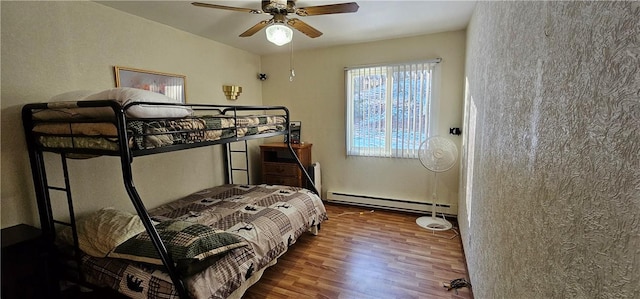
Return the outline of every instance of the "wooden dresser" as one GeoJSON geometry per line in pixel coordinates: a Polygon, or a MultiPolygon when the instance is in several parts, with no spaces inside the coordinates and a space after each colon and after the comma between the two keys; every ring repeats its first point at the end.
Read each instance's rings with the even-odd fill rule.
{"type": "MultiPolygon", "coordinates": [[[[286,143],[269,143],[260,145],[262,173],[262,183],[268,184],[283,185],[299,187],[306,187],[306,178],[289,151],[286,143]]],[[[311,152],[312,144],[308,143],[302,144],[292,144],[293,149],[303,165],[308,169],[311,165],[311,152]]]]}

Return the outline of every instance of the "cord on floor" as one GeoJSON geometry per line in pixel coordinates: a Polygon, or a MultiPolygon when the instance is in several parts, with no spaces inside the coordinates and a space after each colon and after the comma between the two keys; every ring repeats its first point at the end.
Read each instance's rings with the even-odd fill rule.
{"type": "Polygon", "coordinates": [[[357,214],[362,215],[366,213],[372,213],[375,211],[373,210],[369,210],[371,211],[354,212],[345,212],[332,216],[333,217],[337,217],[347,215],[357,214]]]}
{"type": "Polygon", "coordinates": [[[458,293],[457,289],[465,287],[470,288],[471,288],[471,284],[464,278],[459,278],[457,279],[452,280],[448,283],[443,283],[443,287],[447,288],[447,291],[450,291],[452,289],[456,290],[455,291],[457,295],[458,293]]]}

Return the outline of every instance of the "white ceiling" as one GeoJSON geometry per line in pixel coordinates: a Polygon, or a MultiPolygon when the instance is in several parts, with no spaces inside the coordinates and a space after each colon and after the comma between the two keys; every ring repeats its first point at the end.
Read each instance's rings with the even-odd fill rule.
{"type": "MultiPolygon", "coordinates": [[[[340,0],[329,1],[299,0],[295,6],[302,7],[332,4],[355,1],[359,6],[358,12],[352,13],[301,17],[294,14],[288,16],[298,18],[322,32],[322,36],[312,39],[294,29],[293,50],[310,49],[381,40],[458,30],[466,28],[475,6],[475,1],[416,1],[340,0]]],[[[193,6],[190,1],[95,1],[101,4],[213,40],[260,55],[290,51],[289,45],[277,47],[266,40],[264,29],[250,37],[239,37],[238,35],[262,20],[271,19],[269,14],[255,14],[193,6]]],[[[197,1],[214,4],[255,9],[261,9],[260,0],[238,0],[234,1],[197,1]]]]}

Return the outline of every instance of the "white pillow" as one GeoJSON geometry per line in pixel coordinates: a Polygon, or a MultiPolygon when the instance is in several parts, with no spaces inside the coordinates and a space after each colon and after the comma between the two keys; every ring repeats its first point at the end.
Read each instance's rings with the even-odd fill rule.
{"type": "MultiPolygon", "coordinates": [[[[139,217],[135,215],[109,207],[89,214],[77,220],[76,225],[80,250],[92,256],[99,257],[105,257],[112,250],[130,238],[146,230],[139,217]]],[[[62,239],[73,245],[73,240],[70,227],[61,232],[62,239]]]]}
{"type": "Polygon", "coordinates": [[[49,99],[49,102],[74,101],[79,101],[88,96],[93,94],[97,92],[96,90],[74,90],[76,91],[71,91],[56,95],[49,99]]]}
{"type": "MultiPolygon", "coordinates": [[[[51,109],[38,111],[33,114],[35,119],[50,120],[56,119],[79,118],[101,118],[113,116],[112,109],[107,107],[85,108],[74,108],[74,102],[92,100],[113,100],[124,106],[130,103],[137,102],[170,103],[180,103],[179,101],[158,93],[140,89],[130,88],[122,87],[124,88],[113,88],[98,92],[82,90],[68,92],[52,97],[49,102],[57,102],[51,105],[51,109]],[[58,104],[58,108],[53,106],[58,104]]],[[[149,105],[141,104],[132,107],[126,111],[127,116],[139,118],[159,118],[182,117],[188,116],[193,112],[191,108],[180,106],[167,106],[149,105]]]]}
{"type": "MultiPolygon", "coordinates": [[[[140,102],[167,103],[181,103],[177,100],[166,96],[162,94],[140,89],[123,87],[105,90],[88,96],[82,100],[100,100],[109,99],[114,100],[121,104],[123,107],[129,103],[140,102]]],[[[184,117],[192,114],[192,109],[187,107],[175,106],[169,106],[147,105],[142,104],[133,106],[126,111],[127,115],[140,118],[184,117]]]]}

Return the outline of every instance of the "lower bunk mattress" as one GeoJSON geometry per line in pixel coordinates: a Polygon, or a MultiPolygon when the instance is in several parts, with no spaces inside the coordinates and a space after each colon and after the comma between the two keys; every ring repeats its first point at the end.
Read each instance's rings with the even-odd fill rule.
{"type": "MultiPolygon", "coordinates": [[[[319,226],[327,217],[325,208],[320,198],[309,190],[295,187],[264,185],[224,185],[196,192],[184,198],[161,206],[149,211],[153,220],[161,224],[176,221],[195,223],[231,234],[246,242],[246,246],[235,247],[220,255],[207,259],[207,266],[194,267],[185,274],[183,281],[192,298],[217,298],[240,297],[245,290],[259,279],[264,269],[271,265],[304,233],[319,226]]],[[[108,287],[132,298],[179,298],[168,275],[160,266],[117,258],[82,255],[82,271],[87,282],[103,287],[108,287]]]]}

